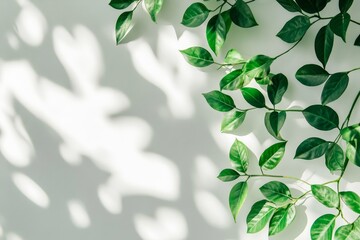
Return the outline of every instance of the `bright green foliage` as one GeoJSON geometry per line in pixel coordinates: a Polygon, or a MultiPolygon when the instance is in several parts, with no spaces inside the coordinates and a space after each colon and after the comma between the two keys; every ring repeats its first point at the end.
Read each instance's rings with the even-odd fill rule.
{"type": "Polygon", "coordinates": [[[209,11],[205,5],[203,3],[197,2],[198,3],[194,3],[187,8],[183,16],[182,22],[181,23],[186,26],[188,27],[192,27],[192,28],[200,26],[203,22],[205,22],[208,17],[209,13],[209,11]]]}
{"type": "Polygon", "coordinates": [[[336,218],[333,214],[327,214],[322,216],[315,220],[315,221],[311,227],[310,233],[311,235],[311,240],[331,240],[332,238],[333,230],[335,226],[335,222],[336,218]]]}
{"type": "Polygon", "coordinates": [[[245,144],[238,140],[235,140],[235,141],[231,147],[229,157],[234,168],[238,170],[240,172],[246,172],[248,168],[248,164],[249,154],[248,149],[245,144]]]}
{"type": "Polygon", "coordinates": [[[109,4],[112,7],[116,9],[124,9],[131,5],[132,3],[136,1],[137,0],[111,0],[109,4]]]}
{"type": "Polygon", "coordinates": [[[210,65],[214,63],[214,61],[210,53],[205,49],[201,47],[193,47],[183,50],[180,51],[183,55],[185,58],[187,62],[196,67],[205,67],[210,65]]]}
{"type": "Polygon", "coordinates": [[[280,142],[275,144],[274,144],[265,150],[261,155],[259,161],[259,166],[263,169],[267,170],[271,170],[273,169],[279,164],[283,157],[285,153],[285,148],[286,142],[280,142]]]}
{"type": "Polygon", "coordinates": [[[221,132],[230,132],[238,128],[243,122],[245,118],[246,114],[246,112],[235,111],[231,111],[231,112],[226,113],[222,121],[221,126],[221,132]]]}
{"type": "Polygon", "coordinates": [[[296,211],[295,206],[290,204],[288,206],[277,209],[271,219],[269,225],[269,236],[272,236],[281,232],[287,228],[293,221],[296,215],[296,211]]]}
{"type": "Polygon", "coordinates": [[[125,37],[131,29],[131,24],[132,16],[133,12],[129,11],[131,12],[125,12],[120,15],[116,23],[115,31],[116,35],[116,43],[118,44],[122,43],[121,42],[125,37]]]}
{"type": "Polygon", "coordinates": [[[354,192],[350,191],[346,191],[344,192],[340,192],[340,194],[341,198],[346,205],[352,210],[357,213],[360,214],[360,199],[359,195],[354,192]]]}
{"type": "Polygon", "coordinates": [[[203,95],[210,106],[214,109],[221,112],[228,112],[235,108],[235,105],[233,100],[230,96],[225,94],[221,92],[216,90],[208,93],[204,93],[203,95]]]}
{"type": "Polygon", "coordinates": [[[292,199],[291,193],[289,188],[283,183],[278,181],[272,181],[267,183],[260,188],[260,190],[262,193],[268,200],[277,204],[282,204],[292,199]]]}
{"type": "Polygon", "coordinates": [[[229,196],[229,204],[233,218],[236,223],[237,214],[238,215],[242,206],[245,201],[248,194],[248,186],[247,182],[238,182],[231,190],[229,196]]]}
{"type": "Polygon", "coordinates": [[[266,200],[262,200],[257,202],[252,206],[252,207],[248,215],[246,220],[247,224],[247,232],[250,233],[255,233],[261,231],[266,225],[269,221],[272,216],[273,212],[274,214],[275,209],[272,203],[271,203],[266,200]]]}
{"type": "Polygon", "coordinates": [[[331,143],[326,151],[325,158],[327,168],[332,172],[335,171],[339,171],[344,169],[345,163],[345,158],[343,149],[336,143],[331,143]]]}
{"type": "Polygon", "coordinates": [[[225,169],[221,171],[217,178],[224,182],[227,182],[235,180],[238,178],[239,178],[240,174],[236,171],[232,169],[225,169]]]}
{"type": "Polygon", "coordinates": [[[272,111],[274,112],[267,112],[265,115],[265,124],[266,128],[271,135],[277,139],[281,141],[283,140],[280,134],[280,131],[283,126],[286,119],[286,112],[284,111],[278,112],[272,111]]]}
{"type": "Polygon", "coordinates": [[[313,196],[321,203],[326,206],[330,208],[337,208],[339,205],[339,201],[338,194],[331,188],[327,186],[321,185],[312,185],[311,188],[313,196]]]}
{"type": "Polygon", "coordinates": [[[335,240],[356,240],[360,239],[360,228],[359,224],[353,223],[354,224],[350,224],[344,225],[338,228],[335,233],[335,240]]]}
{"type": "Polygon", "coordinates": [[[223,77],[220,82],[220,90],[236,90],[240,89],[248,83],[246,78],[244,78],[243,73],[241,69],[238,69],[231,72],[223,77]]]}
{"type": "Polygon", "coordinates": [[[305,140],[300,144],[296,150],[295,158],[307,160],[310,160],[318,158],[322,156],[327,150],[329,146],[328,142],[320,138],[314,137],[312,137],[305,140]]]}
{"type": "Polygon", "coordinates": [[[258,90],[254,88],[246,87],[240,89],[244,98],[249,104],[257,108],[261,108],[265,107],[265,99],[262,93],[258,90]]]}
{"type": "Polygon", "coordinates": [[[261,78],[265,76],[270,69],[270,66],[274,60],[274,59],[264,55],[256,55],[247,62],[243,68],[243,72],[250,78],[261,78]]]}
{"type": "Polygon", "coordinates": [[[208,43],[210,47],[216,55],[218,55],[222,46],[224,43],[226,39],[227,34],[227,30],[225,21],[221,14],[218,14],[211,18],[207,25],[206,30],[206,34],[208,43]]]}
{"type": "Polygon", "coordinates": [[[246,62],[240,53],[235,49],[230,49],[227,53],[225,58],[224,61],[227,64],[239,64],[244,63],[246,62]]]}
{"type": "Polygon", "coordinates": [[[144,0],[145,4],[145,6],[147,10],[150,15],[151,19],[155,22],[156,22],[157,15],[158,15],[163,5],[163,1],[165,0],[144,0]]]}

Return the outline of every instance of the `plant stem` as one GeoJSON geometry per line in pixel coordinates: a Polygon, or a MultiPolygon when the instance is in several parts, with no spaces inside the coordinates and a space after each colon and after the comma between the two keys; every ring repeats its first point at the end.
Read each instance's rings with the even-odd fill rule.
{"type": "Polygon", "coordinates": [[[360,25],[360,22],[358,22],[354,20],[349,20],[352,22],[358,25],[360,25]]]}
{"type": "Polygon", "coordinates": [[[310,186],[312,185],[306,181],[299,178],[294,177],[290,176],[278,175],[260,174],[246,174],[243,176],[254,177],[262,177],[277,178],[281,178],[290,179],[302,182],[310,186]]]}
{"type": "Polygon", "coordinates": [[[139,0],[136,4],[132,10],[133,13],[137,8],[138,6],[142,1],[143,0],[139,0]]]}
{"type": "Polygon", "coordinates": [[[360,70],[360,67],[356,67],[358,68],[355,68],[346,72],[349,74],[351,72],[355,71],[360,70]]]}
{"type": "Polygon", "coordinates": [[[349,123],[351,115],[358,100],[360,96],[360,91],[359,91],[353,102],[349,112],[341,127],[342,130],[344,126],[349,123]]]}
{"type": "Polygon", "coordinates": [[[284,52],[280,54],[275,57],[274,56],[274,60],[286,54],[296,47],[301,41],[302,40],[304,36],[300,38],[294,45],[284,52]]]}

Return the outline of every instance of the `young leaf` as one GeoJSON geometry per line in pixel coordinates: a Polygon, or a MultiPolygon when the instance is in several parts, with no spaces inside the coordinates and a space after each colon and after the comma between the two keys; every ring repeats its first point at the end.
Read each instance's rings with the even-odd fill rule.
{"type": "Polygon", "coordinates": [[[163,0],[144,0],[145,4],[145,6],[148,12],[151,17],[151,18],[155,23],[156,21],[157,16],[161,9],[163,5],[163,0]]]}
{"type": "Polygon", "coordinates": [[[181,24],[183,24],[185,26],[193,28],[200,26],[207,18],[210,12],[204,4],[200,2],[198,2],[190,5],[186,10],[183,16],[183,18],[181,24]]]}
{"type": "Polygon", "coordinates": [[[345,164],[345,160],[344,153],[341,147],[336,143],[332,143],[328,148],[325,155],[325,162],[327,167],[331,172],[340,170],[339,171],[343,170],[345,164]]]}
{"type": "Polygon", "coordinates": [[[247,224],[247,232],[250,233],[255,233],[261,231],[266,225],[270,219],[272,215],[275,210],[271,203],[265,200],[261,200],[261,201],[256,202],[252,207],[248,215],[246,220],[247,224]]]}
{"type": "Polygon", "coordinates": [[[339,14],[332,18],[329,24],[330,24],[330,27],[334,34],[335,34],[342,38],[345,43],[346,41],[346,34],[350,21],[351,18],[349,14],[347,13],[339,13],[339,14]]]}
{"type": "Polygon", "coordinates": [[[285,151],[286,142],[280,142],[271,146],[264,151],[261,155],[259,161],[259,166],[263,169],[267,170],[271,170],[275,168],[280,162],[282,159],[284,155],[285,151]]]}
{"type": "Polygon", "coordinates": [[[259,188],[262,193],[268,200],[277,204],[282,204],[286,202],[287,201],[292,199],[291,193],[289,189],[284,183],[277,181],[271,181],[259,188]]]}
{"type": "Polygon", "coordinates": [[[348,85],[349,79],[348,74],[345,72],[339,72],[341,73],[336,73],[330,76],[330,77],[325,84],[321,95],[321,101],[323,105],[330,103],[330,102],[334,101],[340,97],[346,89],[348,85]]]}
{"type": "Polygon", "coordinates": [[[214,109],[218,111],[224,112],[228,112],[235,108],[235,105],[233,99],[229,96],[219,91],[216,90],[208,93],[204,93],[203,95],[210,106],[214,109]]]}
{"type": "Polygon", "coordinates": [[[201,47],[192,47],[184,50],[180,50],[180,51],[183,55],[185,58],[187,62],[196,67],[205,67],[210,65],[214,63],[214,61],[210,53],[205,49],[201,47]]]}
{"type": "Polygon", "coordinates": [[[221,126],[221,132],[227,133],[232,131],[238,128],[243,122],[245,118],[246,114],[246,112],[232,111],[227,113],[226,113],[222,121],[221,126]]]}
{"type": "Polygon", "coordinates": [[[137,0],[111,0],[109,4],[112,7],[116,9],[124,9],[131,5],[132,3],[136,1],[137,0]]]}
{"type": "Polygon", "coordinates": [[[354,192],[350,191],[343,191],[345,192],[340,192],[340,195],[342,200],[350,209],[359,214],[360,214],[360,199],[359,195],[354,192]]]}
{"type": "Polygon", "coordinates": [[[326,5],[329,0],[296,0],[297,4],[301,7],[300,8],[306,12],[311,14],[319,12],[324,9],[326,5]]]}
{"type": "Polygon", "coordinates": [[[225,58],[224,62],[228,64],[234,64],[245,63],[245,61],[244,59],[239,52],[235,49],[230,49],[227,53],[225,57],[225,58]]]}
{"type": "Polygon", "coordinates": [[[231,190],[229,196],[229,204],[231,211],[233,217],[235,222],[238,214],[247,196],[248,192],[248,186],[247,182],[238,182],[231,190]]]}
{"type": "Polygon", "coordinates": [[[342,129],[341,132],[342,137],[345,141],[349,142],[353,141],[357,138],[358,139],[360,139],[360,123],[358,123],[353,125],[352,125],[348,127],[342,129]]]}
{"type": "Polygon", "coordinates": [[[213,16],[209,21],[206,28],[206,35],[208,43],[210,47],[217,56],[226,39],[227,33],[226,25],[224,20],[221,14],[220,14],[213,16]]]}
{"type": "Polygon", "coordinates": [[[356,39],[354,43],[355,46],[360,46],[360,34],[356,39]]]}
{"type": "Polygon", "coordinates": [[[339,199],[338,195],[332,188],[322,185],[312,185],[311,188],[313,196],[321,203],[326,206],[330,208],[337,208],[339,205],[339,199]]]}
{"type": "Polygon", "coordinates": [[[234,170],[232,169],[225,169],[221,171],[217,178],[224,182],[227,182],[235,180],[239,177],[240,177],[240,174],[234,170]]]}
{"type": "Polygon", "coordinates": [[[283,126],[286,119],[286,112],[284,111],[278,112],[275,111],[271,112],[267,112],[265,115],[265,125],[268,131],[272,136],[281,141],[283,141],[283,140],[280,134],[280,131],[283,126]]]}
{"type": "Polygon", "coordinates": [[[255,88],[245,87],[244,87],[240,89],[244,98],[249,104],[257,108],[261,108],[265,107],[265,99],[261,92],[255,88]]]}
{"type": "Polygon", "coordinates": [[[240,172],[246,172],[248,168],[248,166],[249,154],[248,149],[245,144],[240,141],[236,139],[232,146],[231,147],[229,155],[229,157],[234,168],[240,172]]]}
{"type": "Polygon", "coordinates": [[[321,28],[318,33],[315,40],[315,52],[318,59],[323,65],[325,69],[325,67],[328,61],[332,51],[334,40],[334,34],[331,30],[329,25],[328,25],[321,28]]]}
{"type": "Polygon", "coordinates": [[[242,73],[243,73],[241,69],[238,69],[231,72],[222,78],[220,82],[220,90],[237,90],[241,88],[248,83],[244,80],[247,80],[243,77],[242,73]]]}
{"type": "Polygon", "coordinates": [[[242,0],[237,0],[230,10],[230,16],[233,23],[241,27],[245,28],[249,28],[258,25],[253,15],[251,10],[247,4],[242,0]]]}
{"type": "Polygon", "coordinates": [[[299,6],[292,0],[276,0],[280,5],[288,11],[291,12],[301,12],[301,10],[299,6]]]}
{"type": "Polygon", "coordinates": [[[295,76],[298,81],[307,86],[316,86],[320,85],[325,82],[328,78],[329,77],[329,73],[321,67],[317,65],[313,64],[308,64],[303,66],[297,71],[295,76]]]}
{"type": "Polygon", "coordinates": [[[272,236],[283,231],[284,230],[291,224],[294,219],[296,215],[296,210],[294,205],[289,205],[288,207],[282,208],[277,209],[273,216],[272,217],[269,224],[269,236],[272,236]]]}
{"type": "Polygon", "coordinates": [[[245,66],[243,68],[243,72],[250,78],[261,78],[265,75],[266,75],[270,68],[270,66],[274,60],[274,59],[264,55],[257,55],[253,57],[245,64],[245,66]]]}
{"type": "Polygon", "coordinates": [[[335,233],[335,240],[358,240],[360,236],[360,227],[354,224],[346,224],[348,225],[344,225],[338,228],[335,233]]]}
{"type": "Polygon", "coordinates": [[[339,118],[336,112],[331,108],[327,106],[319,105],[313,105],[303,110],[303,114],[308,123],[315,128],[319,130],[326,131],[336,128],[338,128],[339,122],[339,118]]]}
{"type": "Polygon", "coordinates": [[[333,231],[335,224],[336,217],[332,214],[326,214],[316,219],[311,228],[310,232],[311,236],[311,240],[330,240],[332,239],[333,231]]]}
{"type": "Polygon", "coordinates": [[[296,153],[294,158],[301,159],[310,160],[318,158],[322,156],[327,151],[329,144],[328,142],[320,138],[314,137],[312,137],[305,140],[300,144],[296,150],[296,153]]]}
{"type": "Polygon", "coordinates": [[[342,13],[346,13],[350,8],[353,3],[353,0],[339,0],[339,8],[342,13]]]}
{"type": "Polygon", "coordinates": [[[117,45],[121,43],[121,42],[129,32],[131,29],[132,11],[127,11],[129,12],[123,12],[119,17],[117,20],[115,28],[116,37],[116,41],[117,45]]]}
{"type": "Polygon", "coordinates": [[[277,36],[287,43],[294,43],[300,40],[305,34],[310,26],[310,22],[309,17],[301,15],[299,15],[291,19],[287,22],[276,36],[277,36]]]}

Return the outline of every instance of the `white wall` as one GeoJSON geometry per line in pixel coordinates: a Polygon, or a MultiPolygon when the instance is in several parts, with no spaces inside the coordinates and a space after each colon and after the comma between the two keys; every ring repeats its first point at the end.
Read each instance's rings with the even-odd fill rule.
{"type": "MultiPolygon", "coordinates": [[[[124,240],[227,239],[267,239],[265,231],[255,235],[246,235],[245,219],[252,203],[261,198],[257,188],[266,182],[260,180],[252,181],[251,194],[240,214],[238,223],[234,224],[228,209],[227,196],[232,184],[221,183],[215,178],[221,169],[229,166],[228,151],[236,135],[220,134],[219,127],[222,115],[209,108],[200,93],[218,89],[218,83],[225,71],[209,68],[201,72],[188,65],[177,50],[195,45],[206,46],[203,27],[191,31],[180,25],[182,14],[192,1],[167,0],[156,26],[142,10],[136,13],[134,29],[126,39],[126,44],[114,47],[113,28],[119,12],[109,7],[106,1],[78,1],[2,0],[0,4],[0,117],[0,239],[13,240],[78,240],[119,239],[124,240]]],[[[258,1],[251,4],[260,27],[246,30],[233,27],[223,51],[236,47],[246,58],[261,53],[273,56],[290,47],[274,36],[284,23],[293,16],[272,1],[258,1]]],[[[297,145],[307,137],[317,136],[333,140],[337,132],[320,132],[310,127],[297,113],[288,117],[282,133],[289,141],[285,159],[273,173],[286,173],[317,183],[335,178],[326,170],[322,159],[306,162],[292,159],[297,145]]],[[[281,107],[298,106],[305,107],[319,102],[321,87],[311,88],[300,85],[294,77],[294,71],[307,62],[317,63],[312,47],[314,38],[321,25],[317,24],[295,50],[273,65],[272,72],[284,72],[289,78],[290,86],[281,107]]],[[[257,157],[268,146],[276,141],[267,134],[263,124],[263,111],[257,110],[248,117],[237,133],[237,137],[246,141],[257,157]]],[[[288,229],[272,239],[309,239],[309,226],[321,213],[329,211],[310,198],[298,208],[298,217],[288,229]]],[[[330,72],[347,70],[359,66],[359,47],[349,47],[360,31],[357,27],[351,25],[348,36],[349,42],[346,46],[338,39],[329,63],[330,72]]],[[[342,121],[359,89],[359,72],[351,74],[350,85],[343,97],[330,105],[338,111],[342,121]]],[[[357,174],[358,168],[350,166],[344,177],[343,187],[350,187],[354,190],[360,190],[357,174]]],[[[356,0],[351,11],[355,18],[360,9],[360,3],[356,0]]],[[[303,186],[289,182],[296,195],[303,186]]],[[[352,119],[359,122],[360,113],[358,104],[352,119]]],[[[336,0],[328,8],[330,14],[336,12],[336,0]]],[[[238,93],[233,95],[239,105],[245,104],[238,93]]],[[[256,170],[256,162],[250,168],[256,170]]]]}

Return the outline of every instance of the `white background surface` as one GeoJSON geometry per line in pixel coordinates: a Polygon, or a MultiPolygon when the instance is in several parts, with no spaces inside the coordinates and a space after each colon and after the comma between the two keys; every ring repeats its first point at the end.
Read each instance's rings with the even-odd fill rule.
{"type": "MultiPolygon", "coordinates": [[[[229,166],[228,151],[236,136],[247,143],[257,157],[275,141],[266,131],[263,122],[264,111],[257,110],[249,114],[235,136],[218,132],[222,115],[209,108],[200,93],[216,90],[224,71],[210,68],[201,71],[189,66],[177,50],[196,45],[206,46],[203,26],[197,29],[187,29],[179,24],[184,11],[193,1],[166,1],[156,26],[140,8],[135,15],[135,26],[123,45],[114,47],[113,28],[119,12],[109,7],[106,1],[84,1],[1,0],[0,5],[0,131],[0,239],[13,240],[134,240],[138,239],[153,240],[199,239],[220,240],[268,239],[266,230],[254,235],[247,235],[245,220],[251,205],[262,198],[257,188],[266,182],[251,180],[250,195],[239,215],[238,224],[233,223],[226,198],[233,183],[221,183],[216,178],[219,171],[229,166]]],[[[275,36],[284,23],[293,16],[273,1],[260,0],[250,4],[260,27],[245,30],[233,26],[223,51],[235,47],[247,58],[260,53],[275,56],[290,47],[275,36]]],[[[315,183],[335,179],[324,166],[324,159],[309,161],[293,160],[295,149],[306,138],[316,136],[331,140],[337,136],[337,131],[323,132],[312,129],[298,113],[289,114],[282,135],[289,140],[284,161],[271,173],[293,175],[315,183]]],[[[306,63],[317,63],[313,49],[314,38],[322,23],[317,23],[307,34],[303,42],[292,52],[273,64],[272,73],[282,72],[289,77],[289,88],[280,107],[298,106],[303,107],[320,102],[321,87],[310,88],[300,85],[294,77],[295,70],[306,63]]],[[[297,208],[298,216],[288,229],[272,239],[309,239],[309,229],[313,221],[322,214],[332,212],[310,198],[297,208]]],[[[331,73],[359,67],[359,47],[351,47],[353,41],[360,32],[359,27],[350,24],[347,46],[338,38],[328,65],[331,73]]],[[[330,106],[336,109],[342,123],[359,88],[359,72],[350,74],[350,84],[344,95],[330,106]]],[[[342,186],[359,192],[358,169],[351,164],[345,174],[342,186]]],[[[350,14],[359,21],[360,3],[356,0],[350,14]]],[[[307,187],[288,181],[295,196],[307,187]]],[[[337,13],[337,1],[332,0],[325,15],[337,13]]],[[[237,105],[246,106],[239,93],[233,93],[237,105]]],[[[352,117],[352,123],[360,120],[359,104],[352,117]]],[[[250,169],[257,172],[255,155],[250,169]]],[[[356,217],[347,212],[350,220],[356,217]]]]}

